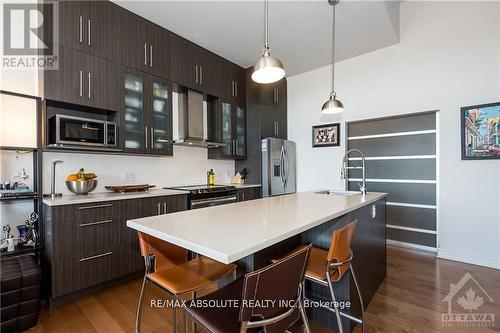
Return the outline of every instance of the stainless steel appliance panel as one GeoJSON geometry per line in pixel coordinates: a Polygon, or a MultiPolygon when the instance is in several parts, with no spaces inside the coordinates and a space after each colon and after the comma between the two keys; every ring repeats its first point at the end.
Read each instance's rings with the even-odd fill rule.
{"type": "Polygon", "coordinates": [[[275,138],[267,138],[262,140],[262,191],[264,197],[287,194],[296,192],[296,174],[295,143],[291,141],[275,138]]]}

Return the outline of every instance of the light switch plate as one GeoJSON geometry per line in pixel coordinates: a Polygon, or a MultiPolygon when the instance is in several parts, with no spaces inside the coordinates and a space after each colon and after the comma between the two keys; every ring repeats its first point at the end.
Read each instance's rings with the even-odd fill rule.
{"type": "Polygon", "coordinates": [[[122,173],[122,181],[127,182],[135,182],[135,172],[131,171],[126,171],[122,173]]]}

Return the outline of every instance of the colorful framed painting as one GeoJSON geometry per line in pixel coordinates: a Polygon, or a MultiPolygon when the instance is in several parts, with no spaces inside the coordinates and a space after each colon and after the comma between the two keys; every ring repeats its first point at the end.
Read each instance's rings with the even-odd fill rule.
{"type": "Polygon", "coordinates": [[[332,124],[318,125],[312,127],[312,138],[313,140],[312,147],[323,147],[340,146],[340,123],[334,123],[332,124]]]}
{"type": "Polygon", "coordinates": [[[500,159],[500,102],[488,104],[471,106],[461,108],[461,148],[462,160],[489,159],[500,159]]]}

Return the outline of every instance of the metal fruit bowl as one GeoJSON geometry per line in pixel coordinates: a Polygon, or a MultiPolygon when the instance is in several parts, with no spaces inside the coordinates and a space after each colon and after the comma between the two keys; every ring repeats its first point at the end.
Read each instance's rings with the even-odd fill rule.
{"type": "Polygon", "coordinates": [[[94,190],[97,185],[97,180],[95,179],[91,179],[93,180],[73,181],[65,181],[67,187],[69,191],[78,195],[83,195],[87,194],[93,190],[94,190]]]}

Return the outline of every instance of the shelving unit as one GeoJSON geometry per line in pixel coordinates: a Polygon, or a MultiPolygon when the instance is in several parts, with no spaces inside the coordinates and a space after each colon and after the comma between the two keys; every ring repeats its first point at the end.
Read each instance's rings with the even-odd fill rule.
{"type": "MultiPolygon", "coordinates": [[[[39,216],[38,225],[38,234],[41,235],[41,231],[43,227],[42,215],[42,181],[41,173],[42,151],[39,149],[11,147],[0,147],[0,151],[15,151],[19,153],[23,152],[32,154],[33,164],[33,195],[31,195],[16,197],[0,198],[0,205],[14,204],[29,201],[33,201],[33,211],[39,216]]],[[[16,249],[12,252],[8,252],[5,250],[0,251],[0,260],[14,256],[34,254],[38,259],[43,245],[43,239],[39,238],[39,244],[33,247],[17,246],[16,244],[16,249]]],[[[6,223],[11,225],[11,229],[16,227],[10,223],[6,223]]],[[[20,220],[18,225],[25,221],[20,220]]]]}
{"type": "MultiPolygon", "coordinates": [[[[43,230],[44,226],[43,215],[42,161],[42,154],[40,129],[42,128],[41,105],[41,99],[37,97],[0,90],[0,94],[8,96],[13,96],[21,98],[32,99],[36,100],[36,128],[38,129],[36,135],[36,147],[6,146],[0,146],[0,151],[12,151],[21,154],[31,154],[33,166],[32,173],[32,188],[33,194],[17,197],[0,198],[0,205],[14,205],[33,201],[33,211],[39,216],[38,223],[38,244],[33,247],[16,246],[16,248],[12,253],[5,250],[0,251],[0,260],[23,255],[34,255],[40,263],[44,247],[43,230]]],[[[24,220],[15,221],[16,224],[7,222],[13,229],[17,225],[22,224],[24,220]]]]}

